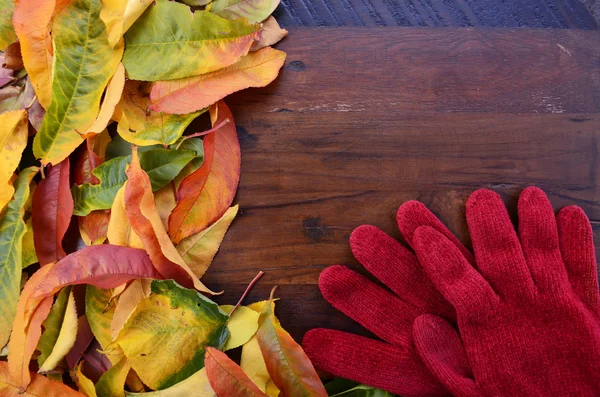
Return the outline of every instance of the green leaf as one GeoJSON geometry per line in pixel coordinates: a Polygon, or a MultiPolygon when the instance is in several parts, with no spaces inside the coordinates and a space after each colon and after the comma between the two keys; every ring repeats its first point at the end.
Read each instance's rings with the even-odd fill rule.
{"type": "Polygon", "coordinates": [[[22,266],[22,240],[26,230],[26,225],[23,219],[25,203],[29,197],[31,180],[38,171],[38,167],[30,167],[22,171],[15,182],[15,192],[12,200],[8,203],[4,215],[0,221],[0,347],[4,347],[8,341],[16,311],[17,302],[20,294],[22,266]]]}
{"type": "MultiPolygon", "coordinates": [[[[108,143],[106,151],[106,160],[110,160],[117,157],[130,156],[132,152],[132,144],[123,139],[118,133],[112,140],[108,143]]],[[[138,153],[153,149],[163,148],[163,145],[151,145],[149,146],[142,146],[138,147],[138,153]]],[[[172,149],[176,149],[173,146],[172,149]]]]}
{"type": "Polygon", "coordinates": [[[57,164],[69,155],[84,140],[79,133],[83,133],[95,120],[99,111],[101,98],[105,87],[117,68],[123,52],[123,46],[119,45],[114,49],[109,45],[105,25],[100,19],[101,0],[74,0],[54,17],[52,32],[54,47],[54,57],[52,73],[52,99],[43,121],[41,128],[34,140],[34,154],[45,163],[57,164]]]}
{"type": "Polygon", "coordinates": [[[36,349],[40,351],[40,355],[38,358],[38,364],[40,368],[52,352],[59,335],[67,307],[69,295],[71,291],[71,287],[67,286],[60,291],[52,307],[48,316],[43,323],[43,333],[42,333],[36,349]]]}
{"type": "Polygon", "coordinates": [[[38,261],[37,255],[35,250],[33,234],[32,220],[30,217],[26,222],[26,230],[22,242],[22,270],[33,264],[37,263],[38,261]]]}
{"type": "Polygon", "coordinates": [[[0,0],[0,50],[4,51],[5,48],[10,44],[17,41],[17,37],[14,31],[13,27],[12,18],[14,11],[14,0],[0,0]]]}
{"type": "Polygon", "coordinates": [[[210,11],[224,18],[232,20],[240,18],[246,18],[250,23],[261,22],[268,18],[273,12],[279,4],[280,0],[214,0],[211,5],[210,11]]]}
{"type": "MultiPolygon", "coordinates": [[[[72,191],[74,202],[74,215],[85,216],[94,210],[103,209],[110,209],[117,193],[127,179],[125,171],[131,160],[131,156],[117,157],[103,163],[93,170],[93,174],[101,182],[97,184],[86,184],[73,186],[72,191]]],[[[161,148],[142,151],[140,155],[140,165],[149,176],[153,191],[158,190],[173,180],[187,164],[196,157],[196,152],[184,150],[171,150],[161,148]]]]}
{"type": "MultiPolygon", "coordinates": [[[[358,385],[343,391],[338,392],[334,394],[329,394],[330,397],[394,397],[394,394],[388,392],[383,390],[364,385],[358,385]]],[[[337,378],[336,380],[329,383],[333,383],[337,381],[337,378]]]]}
{"type": "Polygon", "coordinates": [[[222,350],[229,336],[226,324],[228,317],[214,302],[194,290],[183,288],[172,280],[159,281],[154,280],[151,287],[153,294],[140,302],[122,329],[114,343],[120,346],[134,369],[144,383],[153,389],[159,390],[167,388],[184,380],[204,367],[205,346],[212,346],[222,350]]]}
{"type": "Polygon", "coordinates": [[[246,20],[240,19],[233,22],[206,11],[191,12],[188,6],[164,0],[158,0],[155,6],[150,6],[128,31],[125,35],[125,51],[123,60],[129,79],[147,81],[170,80],[208,73],[233,64],[242,56],[247,54],[254,40],[258,40],[260,27],[258,24],[248,24],[246,20]]]}
{"type": "Polygon", "coordinates": [[[124,387],[127,376],[131,367],[126,358],[124,356],[120,361],[105,372],[102,375],[99,379],[96,385],[96,391],[97,397],[124,397],[125,394],[124,387]]]}
{"type": "Polygon", "coordinates": [[[112,293],[110,289],[103,289],[90,285],[86,286],[85,309],[86,316],[91,329],[94,336],[98,341],[102,349],[106,350],[107,346],[112,342],[110,331],[110,325],[116,306],[116,302],[112,299],[112,293]]]}

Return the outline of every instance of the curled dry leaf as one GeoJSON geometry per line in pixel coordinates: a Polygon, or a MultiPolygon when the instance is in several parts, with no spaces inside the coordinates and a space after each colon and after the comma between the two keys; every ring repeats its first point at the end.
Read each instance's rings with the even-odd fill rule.
{"type": "Polygon", "coordinates": [[[150,181],[147,174],[141,169],[139,158],[137,154],[137,147],[133,147],[132,160],[127,172],[128,181],[125,191],[125,209],[132,228],[141,239],[158,272],[165,278],[173,279],[188,287],[192,287],[210,294],[215,294],[200,282],[198,278],[183,260],[171,241],[163,225],[155,206],[150,181]]]}
{"type": "Polygon", "coordinates": [[[281,391],[281,397],[304,396],[308,397],[321,396],[326,397],[327,393],[324,388],[312,364],[302,349],[281,326],[274,313],[275,305],[273,301],[273,289],[269,303],[265,304],[259,318],[259,327],[257,333],[257,339],[269,373],[273,381],[281,391]]]}
{"type": "Polygon", "coordinates": [[[260,39],[253,44],[250,51],[256,51],[262,48],[276,44],[278,42],[288,35],[288,30],[281,28],[276,20],[272,15],[263,22],[260,37],[260,39]]]}
{"type": "Polygon", "coordinates": [[[109,46],[105,27],[99,17],[101,2],[94,0],[73,0],[55,16],[52,26],[52,36],[54,47],[54,56],[52,76],[52,99],[49,105],[40,130],[35,137],[33,145],[34,154],[45,164],[57,164],[69,155],[83,140],[81,135],[94,121],[98,115],[101,97],[110,78],[114,75],[123,53],[123,45],[113,49],[109,46]],[[79,88],[85,86],[85,90],[79,88]]]}
{"type": "Polygon", "coordinates": [[[108,245],[86,247],[67,256],[53,265],[44,266],[33,275],[24,286],[18,304],[9,346],[9,355],[8,359],[11,373],[18,384],[22,387],[26,387],[30,380],[28,364],[41,334],[41,324],[48,314],[52,301],[52,297],[58,290],[67,285],[88,284],[104,288],[114,288],[130,280],[138,278],[162,278],[156,271],[145,251],[130,248],[108,245]]]}
{"type": "Polygon", "coordinates": [[[232,114],[225,104],[221,101],[210,109],[212,125],[218,125],[227,119],[231,121],[217,131],[207,135],[204,139],[204,162],[200,168],[185,178],[180,184],[177,195],[177,205],[172,212],[169,221],[169,234],[176,244],[185,238],[203,230],[221,217],[233,201],[238,186],[241,160],[239,142],[232,114]]]}
{"type": "Polygon", "coordinates": [[[0,212],[13,197],[14,189],[10,181],[19,163],[22,153],[26,146],[27,142],[27,110],[16,110],[0,114],[0,141],[2,144],[0,147],[0,155],[2,159],[0,163],[0,212]]]}
{"type": "Polygon", "coordinates": [[[126,50],[123,57],[123,62],[126,68],[128,78],[143,81],[153,81],[183,78],[210,72],[233,64],[242,56],[247,54],[254,40],[258,40],[260,25],[250,24],[244,19],[231,21],[205,11],[190,12],[190,8],[182,4],[163,0],[157,0],[133,25],[125,35],[126,50]],[[178,35],[173,36],[174,30],[178,35]]]}
{"type": "Polygon", "coordinates": [[[159,81],[153,86],[150,96],[151,104],[150,108],[155,111],[179,114],[186,114],[210,106],[228,95],[237,91],[251,87],[263,87],[271,83],[277,76],[285,61],[286,53],[268,47],[258,51],[250,53],[231,66],[206,74],[177,80],[159,81]]]}
{"type": "Polygon", "coordinates": [[[267,397],[267,395],[260,391],[257,387],[237,364],[233,361],[224,353],[214,348],[208,347],[206,348],[205,364],[208,378],[212,387],[219,396],[244,397],[267,397]]]}
{"type": "Polygon", "coordinates": [[[42,266],[55,262],[63,258],[66,254],[62,246],[62,240],[68,228],[73,212],[73,200],[70,190],[70,162],[68,158],[60,163],[51,167],[47,177],[40,182],[33,195],[32,222],[34,233],[34,242],[38,259],[42,266]]]}
{"type": "Polygon", "coordinates": [[[31,383],[25,388],[21,389],[19,385],[15,384],[9,373],[7,362],[0,362],[0,395],[7,397],[36,397],[40,396],[49,397],[85,397],[85,395],[80,393],[61,383],[47,379],[45,376],[33,373],[30,375],[32,378],[31,383]]]}
{"type": "Polygon", "coordinates": [[[87,129],[86,134],[88,135],[101,133],[108,125],[113,115],[116,106],[119,102],[125,85],[125,70],[123,64],[119,63],[114,74],[109,80],[99,112],[93,124],[87,129]]]}

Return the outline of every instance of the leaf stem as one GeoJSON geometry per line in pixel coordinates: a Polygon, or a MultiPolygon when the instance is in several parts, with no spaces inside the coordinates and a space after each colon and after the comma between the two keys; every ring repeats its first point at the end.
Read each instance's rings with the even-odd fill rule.
{"type": "Polygon", "coordinates": [[[190,138],[203,136],[214,132],[221,128],[230,122],[230,121],[229,117],[220,123],[216,126],[206,131],[199,132],[185,136],[183,136],[181,140],[177,146],[176,145],[176,150],[178,150],[181,145],[185,140],[190,138]]]}
{"type": "Polygon", "coordinates": [[[229,314],[230,318],[231,318],[233,314],[240,305],[247,295],[252,287],[253,287],[264,274],[264,272],[263,271],[259,271],[259,272],[249,284],[248,286],[235,306],[229,314]]]}

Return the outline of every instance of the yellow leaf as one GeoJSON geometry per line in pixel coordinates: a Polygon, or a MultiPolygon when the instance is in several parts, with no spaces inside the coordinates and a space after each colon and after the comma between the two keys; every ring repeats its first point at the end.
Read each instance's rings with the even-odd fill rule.
{"type": "Polygon", "coordinates": [[[97,397],[95,389],[93,382],[82,373],[81,368],[84,361],[80,361],[78,365],[75,368],[73,372],[73,377],[75,382],[78,387],[79,391],[86,395],[88,397],[97,397]]]}
{"type": "MultiPolygon", "coordinates": [[[[258,323],[259,313],[247,307],[241,306],[236,309],[233,315],[227,322],[227,326],[230,332],[230,336],[225,346],[224,350],[228,350],[236,348],[243,345],[249,341],[255,333],[258,328],[258,323]]],[[[228,314],[233,310],[234,306],[230,305],[221,305],[220,308],[228,314]]]]}
{"type": "MultiPolygon", "coordinates": [[[[249,341],[243,345],[241,357],[240,366],[253,382],[258,386],[260,390],[272,397],[277,397],[279,394],[279,390],[272,381],[268,371],[257,339],[254,334],[249,341]]],[[[269,301],[265,300],[263,301],[256,302],[247,306],[258,314],[261,312],[264,306],[269,301]]]]}
{"type": "MultiPolygon", "coordinates": [[[[156,207],[164,227],[167,229],[168,227],[168,219],[172,211],[175,207],[177,203],[176,200],[176,187],[173,185],[177,183],[175,182],[166,185],[154,193],[155,205],[156,207]]],[[[188,166],[186,166],[178,175],[176,179],[178,179],[182,173],[185,173],[188,166]]]]}
{"type": "Polygon", "coordinates": [[[218,397],[210,385],[210,383],[206,374],[206,369],[202,367],[202,369],[184,380],[168,388],[157,391],[145,393],[131,393],[126,391],[125,394],[128,397],[218,397]]]}
{"type": "Polygon", "coordinates": [[[150,295],[150,290],[151,280],[147,279],[138,279],[131,282],[119,297],[116,305],[114,314],[111,321],[110,331],[113,338],[115,340],[124,325],[139,303],[150,295]]]}
{"type": "Polygon", "coordinates": [[[124,198],[125,190],[127,182],[118,191],[111,209],[111,214],[108,226],[107,237],[110,244],[124,246],[133,248],[144,249],[144,245],[142,241],[139,237],[133,230],[127,217],[125,209],[124,198]]]}
{"type": "Polygon", "coordinates": [[[235,205],[227,210],[223,216],[212,225],[206,229],[198,233],[184,239],[176,246],[177,250],[183,259],[189,266],[196,276],[200,277],[206,272],[218,250],[227,230],[237,213],[239,206],[235,205]]]}
{"type": "Polygon", "coordinates": [[[23,237],[22,246],[22,267],[23,269],[33,264],[38,262],[37,254],[36,253],[34,244],[33,233],[32,220],[30,217],[26,222],[26,231],[23,237]]]}
{"type": "Polygon", "coordinates": [[[228,95],[237,91],[251,87],[264,87],[273,81],[277,76],[286,59],[286,53],[267,47],[242,57],[238,62],[225,68],[209,73],[187,78],[157,82],[153,87],[150,95],[151,105],[151,110],[173,114],[186,114],[210,106],[228,95]]]}
{"type": "Polygon", "coordinates": [[[98,115],[94,123],[86,132],[86,134],[99,134],[105,130],[113,115],[116,106],[120,100],[125,84],[125,70],[123,64],[120,62],[114,74],[108,83],[102,104],[98,115]]]}
{"type": "Polygon", "coordinates": [[[274,17],[271,16],[263,22],[262,26],[259,40],[254,43],[251,48],[251,51],[256,51],[262,48],[273,45],[283,39],[288,33],[287,29],[282,29],[279,25],[274,17]]]}
{"type": "Polygon", "coordinates": [[[41,373],[47,372],[54,369],[58,364],[67,354],[71,349],[75,342],[77,334],[77,324],[78,326],[77,312],[75,304],[75,298],[71,289],[63,321],[58,338],[52,352],[40,367],[38,372],[41,373]]]}
{"type": "Polygon", "coordinates": [[[5,207],[12,197],[14,193],[14,188],[11,182],[14,172],[20,162],[22,153],[25,148],[27,143],[28,129],[27,110],[16,110],[0,114],[0,157],[3,161],[0,161],[0,211],[5,207]]]}
{"type": "Polygon", "coordinates": [[[22,392],[19,387],[14,381],[9,373],[7,362],[0,362],[0,395],[4,397],[85,397],[84,395],[59,382],[53,381],[48,379],[42,375],[31,373],[31,382],[22,392]]]}
{"type": "Polygon", "coordinates": [[[97,397],[124,397],[125,393],[124,389],[124,385],[131,367],[131,366],[126,357],[123,357],[119,362],[102,374],[96,385],[96,391],[97,397]]]}
{"type": "Polygon", "coordinates": [[[102,0],[102,9],[100,13],[100,17],[105,24],[107,29],[109,44],[114,48],[118,43],[124,34],[154,0],[102,0]]]}

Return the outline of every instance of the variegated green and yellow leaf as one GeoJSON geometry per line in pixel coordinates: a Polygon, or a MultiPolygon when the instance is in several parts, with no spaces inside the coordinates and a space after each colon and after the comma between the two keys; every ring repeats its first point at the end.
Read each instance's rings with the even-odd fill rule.
{"type": "Polygon", "coordinates": [[[2,160],[0,163],[0,211],[5,207],[14,194],[14,189],[10,181],[20,161],[22,153],[26,146],[28,133],[27,126],[27,110],[15,110],[0,114],[0,156],[2,160]]]}
{"type": "Polygon", "coordinates": [[[240,18],[246,18],[250,23],[261,22],[269,17],[279,4],[280,0],[214,0],[211,4],[210,12],[212,12],[224,18],[232,20],[240,18]]]}
{"type": "Polygon", "coordinates": [[[154,0],[102,0],[102,9],[100,13],[100,17],[105,24],[107,29],[109,44],[113,47],[117,46],[123,35],[142,14],[145,10],[154,0]]]}
{"type": "Polygon", "coordinates": [[[12,18],[14,11],[14,0],[0,0],[0,50],[3,51],[10,44],[17,41],[17,37],[14,31],[12,22],[12,18]]]}

